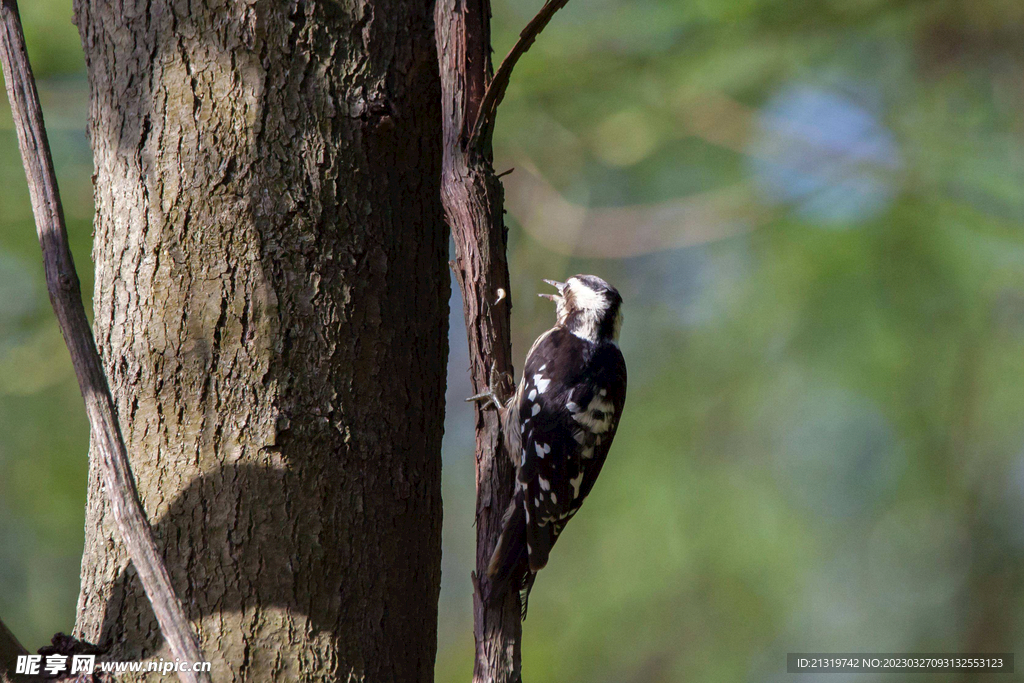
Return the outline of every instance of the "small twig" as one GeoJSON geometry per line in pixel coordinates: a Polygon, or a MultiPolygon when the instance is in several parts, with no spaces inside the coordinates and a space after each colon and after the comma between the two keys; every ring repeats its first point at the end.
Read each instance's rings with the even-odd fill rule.
{"type": "Polygon", "coordinates": [[[27,676],[15,673],[18,657],[29,653],[0,619],[0,683],[32,683],[43,680],[41,676],[27,676]]]}
{"type": "Polygon", "coordinates": [[[526,53],[557,11],[566,5],[569,0],[547,0],[539,12],[521,32],[518,40],[502,62],[494,76],[489,83],[480,104],[467,144],[467,149],[474,149],[487,135],[493,125],[495,113],[504,96],[514,67],[522,55],[526,53]]]}
{"type": "Polygon", "coordinates": [[[515,169],[514,167],[513,167],[496,175],[496,178],[501,178],[512,173],[515,169]]]}
{"type": "MultiPolygon", "coordinates": [[[[168,644],[174,656],[182,661],[199,662],[202,658],[198,643],[174,590],[148,521],[141,507],[107,380],[82,301],[79,282],[68,243],[64,217],[38,95],[27,54],[16,0],[0,0],[0,56],[42,251],[48,292],[83,394],[93,443],[115,521],[168,644]]],[[[209,683],[211,677],[205,672],[182,672],[178,674],[185,683],[209,683]]]]}

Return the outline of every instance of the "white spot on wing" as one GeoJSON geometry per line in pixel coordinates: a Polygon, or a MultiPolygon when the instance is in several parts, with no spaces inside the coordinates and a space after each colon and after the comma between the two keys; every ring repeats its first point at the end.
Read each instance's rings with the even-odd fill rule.
{"type": "Polygon", "coordinates": [[[537,389],[535,388],[533,389],[531,389],[531,390],[527,396],[528,400],[532,401],[536,399],[537,393],[537,389]]]}
{"type": "Polygon", "coordinates": [[[586,411],[573,414],[573,419],[582,425],[590,432],[596,434],[600,434],[606,432],[610,427],[610,414],[605,413],[603,419],[596,419],[591,412],[586,411]]]}
{"type": "Polygon", "coordinates": [[[583,473],[581,470],[577,477],[570,480],[570,482],[573,488],[573,497],[574,499],[579,497],[579,491],[581,483],[583,477],[583,473]]]}
{"type": "Polygon", "coordinates": [[[552,491],[550,494],[551,502],[557,504],[557,497],[556,493],[552,491]]]}
{"type": "Polygon", "coordinates": [[[550,384],[551,380],[542,377],[542,375],[538,373],[533,376],[534,383],[536,384],[539,393],[544,393],[550,384]]]}
{"type": "Polygon", "coordinates": [[[543,459],[547,453],[551,452],[551,448],[550,444],[544,444],[536,443],[535,448],[538,458],[543,459]]]}
{"type": "Polygon", "coordinates": [[[541,489],[544,490],[550,490],[550,482],[546,479],[542,477],[538,477],[538,481],[541,489]]]}
{"type": "Polygon", "coordinates": [[[541,407],[539,403],[535,403],[533,406],[532,411],[532,416],[534,416],[538,415],[541,409],[541,407]]]}
{"type": "Polygon", "coordinates": [[[606,432],[611,428],[611,424],[614,407],[612,403],[595,396],[585,410],[581,412],[574,413],[572,417],[589,431],[595,434],[600,434],[606,432]]]}

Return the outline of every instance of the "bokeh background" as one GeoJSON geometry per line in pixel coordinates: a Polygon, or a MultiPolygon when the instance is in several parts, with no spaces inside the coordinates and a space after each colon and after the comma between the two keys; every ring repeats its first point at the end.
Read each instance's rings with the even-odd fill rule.
{"type": "MultiPolygon", "coordinates": [[[[554,318],[539,281],[589,271],[616,283],[626,300],[622,347],[631,371],[628,406],[605,472],[583,511],[568,529],[534,591],[524,637],[524,672],[530,682],[782,681],[787,651],[1024,652],[1024,29],[1024,4],[1011,0],[572,0],[519,65],[498,120],[495,145],[508,196],[517,366],[530,343],[554,318]]],[[[83,534],[87,428],[74,378],[49,307],[14,133],[5,100],[0,115],[0,615],[31,649],[73,624],[83,534]]],[[[38,76],[77,260],[90,288],[91,156],[84,132],[88,92],[69,0],[35,0],[21,3],[31,56],[38,76]]],[[[465,337],[457,291],[453,297],[444,472],[445,520],[438,681],[467,681],[472,667],[470,571],[473,560],[473,464],[465,337]]],[[[494,0],[494,51],[502,56],[541,1],[494,0]]],[[[927,680],[973,680],[972,676],[945,673],[927,680]]]]}

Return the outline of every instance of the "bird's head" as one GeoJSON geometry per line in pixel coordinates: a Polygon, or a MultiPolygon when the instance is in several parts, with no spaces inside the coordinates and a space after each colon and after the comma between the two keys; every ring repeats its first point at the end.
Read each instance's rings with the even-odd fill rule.
{"type": "Polygon", "coordinates": [[[622,314],[621,310],[622,298],[616,289],[600,278],[592,275],[574,275],[563,283],[551,280],[544,280],[558,290],[558,294],[540,294],[541,297],[548,298],[556,303],[557,326],[565,328],[578,337],[594,343],[617,340],[622,321],[622,314]]]}

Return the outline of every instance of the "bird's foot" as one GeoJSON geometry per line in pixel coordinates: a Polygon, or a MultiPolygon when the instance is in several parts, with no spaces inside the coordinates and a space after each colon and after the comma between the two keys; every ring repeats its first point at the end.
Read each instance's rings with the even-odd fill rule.
{"type": "Polygon", "coordinates": [[[467,398],[465,402],[475,402],[482,401],[492,404],[499,412],[503,407],[496,393],[489,388],[488,391],[477,394],[467,398]]]}
{"type": "Polygon", "coordinates": [[[500,412],[503,408],[503,402],[493,388],[499,386],[500,379],[496,370],[496,363],[492,361],[489,376],[489,384],[487,391],[476,394],[466,399],[466,402],[476,402],[483,401],[492,405],[500,412]]]}

